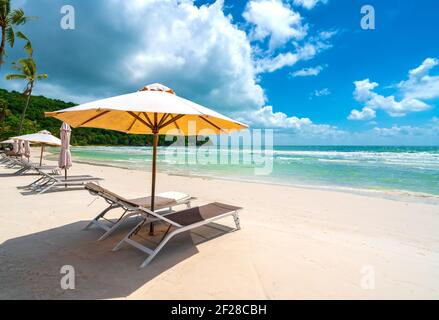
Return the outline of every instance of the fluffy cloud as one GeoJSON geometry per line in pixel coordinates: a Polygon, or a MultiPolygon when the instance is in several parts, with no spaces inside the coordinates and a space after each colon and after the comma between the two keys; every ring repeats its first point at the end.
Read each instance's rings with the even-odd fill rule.
{"type": "Polygon", "coordinates": [[[294,0],[294,4],[298,6],[301,6],[309,10],[314,8],[318,3],[326,4],[329,1],[327,0],[294,0]]]}
{"type": "Polygon", "coordinates": [[[248,113],[244,116],[247,121],[258,127],[271,128],[290,128],[299,129],[304,126],[312,124],[312,121],[308,118],[288,117],[285,113],[281,112],[273,112],[272,106],[266,106],[252,112],[248,113]]]}
{"type": "MultiPolygon", "coordinates": [[[[230,16],[224,14],[222,1],[204,5],[195,5],[194,1],[162,0],[112,0],[76,1],[76,29],[69,32],[58,27],[60,17],[59,6],[51,0],[26,1],[23,7],[29,14],[42,17],[39,21],[25,25],[22,30],[33,40],[36,61],[41,72],[47,72],[50,77],[36,86],[36,94],[50,94],[43,90],[43,82],[61,90],[51,90],[53,97],[81,102],[91,97],[99,98],[133,91],[148,83],[161,82],[175,89],[178,94],[226,113],[233,109],[255,109],[265,104],[264,92],[258,81],[251,44],[245,31],[239,29],[230,16]]],[[[4,80],[4,74],[9,71],[6,65],[1,71],[0,85],[9,89],[13,82],[4,80]]],[[[10,50],[10,62],[20,57],[22,49],[10,50]]]]}
{"type": "Polygon", "coordinates": [[[233,24],[230,17],[223,15],[223,1],[218,1],[209,6],[205,5],[197,7],[190,2],[176,2],[172,1],[160,2],[131,2],[116,0],[112,0],[125,7],[125,15],[130,17],[129,23],[135,25],[140,32],[138,49],[127,55],[123,62],[123,67],[129,71],[133,82],[138,83],[145,83],[150,82],[154,79],[162,79],[166,83],[173,83],[177,74],[178,79],[178,94],[192,91],[199,92],[202,96],[191,94],[192,97],[208,105],[217,106],[220,100],[223,108],[255,108],[263,105],[265,100],[262,88],[256,82],[256,76],[252,58],[252,50],[246,34],[233,24]]]}
{"type": "Polygon", "coordinates": [[[246,21],[254,26],[252,34],[253,35],[253,39],[262,41],[269,37],[269,45],[272,49],[283,45],[291,39],[299,40],[304,38],[307,34],[307,26],[303,24],[301,15],[293,10],[291,8],[288,4],[284,3],[280,0],[250,0],[246,6],[243,16],[246,21]]]}
{"type": "MultiPolygon", "coordinates": [[[[424,111],[431,108],[429,105],[417,99],[409,98],[404,98],[398,102],[394,96],[382,96],[373,91],[379,84],[375,82],[371,82],[368,78],[364,80],[354,82],[355,87],[354,98],[359,102],[365,105],[363,111],[353,110],[351,112],[351,120],[362,120],[358,118],[353,118],[356,116],[367,115],[371,116],[372,114],[371,110],[376,110],[380,109],[383,110],[393,117],[399,117],[404,116],[408,113],[424,111]]],[[[363,120],[369,120],[366,116],[363,120]]]]}
{"type": "Polygon", "coordinates": [[[351,111],[350,115],[348,117],[349,120],[371,120],[375,118],[376,117],[376,113],[375,110],[372,109],[367,107],[363,107],[362,111],[355,110],[355,109],[351,111]]]}
{"type": "Polygon", "coordinates": [[[401,99],[397,100],[394,95],[384,96],[377,94],[374,90],[378,87],[378,83],[372,82],[368,79],[354,82],[355,86],[354,97],[357,101],[365,105],[361,111],[353,109],[348,117],[351,120],[369,120],[375,117],[375,110],[381,109],[388,113],[392,117],[404,116],[409,113],[425,111],[432,107],[422,100],[427,100],[434,99],[439,97],[439,76],[431,76],[430,71],[439,64],[439,60],[434,58],[428,58],[423,61],[421,65],[416,68],[409,71],[407,80],[399,82],[397,86],[400,92],[401,99]]]}
{"type": "Polygon", "coordinates": [[[405,98],[416,99],[420,99],[427,100],[437,98],[439,97],[439,76],[430,76],[430,71],[439,64],[439,60],[434,58],[426,58],[420,66],[416,68],[409,71],[409,75],[408,80],[400,82],[398,86],[405,98]]]}
{"type": "Polygon", "coordinates": [[[339,137],[347,134],[345,131],[341,130],[335,126],[324,124],[315,124],[308,118],[300,118],[293,116],[289,116],[282,112],[273,112],[272,106],[266,106],[257,110],[236,116],[241,120],[250,124],[251,127],[276,129],[282,133],[291,133],[309,136],[324,137],[339,137]]]}
{"type": "Polygon", "coordinates": [[[315,66],[317,67],[304,68],[300,70],[296,71],[290,74],[294,77],[302,77],[315,76],[319,75],[322,70],[323,70],[323,66],[315,66]]]}
{"type": "Polygon", "coordinates": [[[265,72],[273,72],[287,66],[291,66],[295,65],[299,61],[304,61],[309,60],[315,57],[318,53],[331,47],[329,41],[337,32],[325,32],[327,31],[318,33],[316,36],[308,38],[304,44],[300,45],[296,43],[295,46],[295,51],[293,52],[280,53],[276,55],[257,59],[256,62],[256,70],[258,73],[265,72]]]}

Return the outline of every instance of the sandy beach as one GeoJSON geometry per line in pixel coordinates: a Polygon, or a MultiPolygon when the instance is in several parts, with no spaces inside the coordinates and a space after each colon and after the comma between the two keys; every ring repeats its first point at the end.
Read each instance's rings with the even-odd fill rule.
{"type": "MultiPolygon", "coordinates": [[[[136,222],[132,220],[107,240],[96,242],[103,231],[96,229],[82,231],[83,226],[107,205],[102,199],[94,197],[84,190],[33,195],[25,195],[16,187],[25,185],[36,179],[35,175],[12,177],[7,175],[13,171],[0,166],[0,299],[282,299],[387,299],[439,299],[439,206],[415,201],[393,200],[342,192],[168,175],[159,172],[157,179],[158,192],[174,190],[190,193],[194,198],[193,205],[218,201],[243,207],[240,213],[242,230],[235,232],[228,232],[234,226],[232,218],[217,221],[226,228],[203,227],[173,240],[147,268],[137,268],[147,255],[128,245],[115,253],[110,250],[136,222]],[[61,275],[60,270],[63,265],[72,265],[75,269],[76,281],[74,290],[63,290],[60,285],[61,275]],[[373,270],[374,288],[363,286],[365,274],[373,270]]],[[[101,185],[128,198],[147,196],[150,185],[150,172],[75,163],[69,174],[91,174],[105,179],[101,185]]]]}

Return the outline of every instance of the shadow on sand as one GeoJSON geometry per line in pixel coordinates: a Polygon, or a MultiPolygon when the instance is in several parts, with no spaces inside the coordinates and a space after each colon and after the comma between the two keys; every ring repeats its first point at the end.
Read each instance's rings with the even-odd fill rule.
{"type": "MultiPolygon", "coordinates": [[[[199,228],[190,233],[183,233],[171,240],[158,256],[145,268],[139,270],[139,266],[148,255],[126,244],[119,251],[113,252],[111,250],[136,221],[130,221],[116,234],[102,242],[97,242],[97,238],[103,233],[96,229],[81,231],[87,222],[81,221],[52,229],[8,240],[0,245],[0,299],[104,299],[124,297],[132,293],[152,279],[198,252],[196,245],[234,230],[223,225],[213,224],[199,228]],[[75,270],[75,290],[62,290],[60,284],[60,280],[64,275],[59,272],[63,265],[72,265],[75,270]]],[[[152,240],[156,241],[161,238],[165,226],[156,226],[157,234],[152,240]]],[[[139,237],[146,238],[146,227],[143,234],[139,233],[139,237]]]]}

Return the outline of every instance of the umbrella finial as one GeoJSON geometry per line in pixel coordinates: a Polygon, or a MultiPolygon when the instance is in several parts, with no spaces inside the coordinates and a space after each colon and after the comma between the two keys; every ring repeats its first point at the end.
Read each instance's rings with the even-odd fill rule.
{"type": "Polygon", "coordinates": [[[160,91],[176,95],[176,93],[170,88],[162,84],[158,83],[154,83],[145,86],[138,90],[141,91],[160,91]]]}

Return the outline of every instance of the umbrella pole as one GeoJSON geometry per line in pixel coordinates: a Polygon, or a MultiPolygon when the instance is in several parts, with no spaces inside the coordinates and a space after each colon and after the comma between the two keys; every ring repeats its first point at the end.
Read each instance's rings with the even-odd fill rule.
{"type": "Polygon", "coordinates": [[[40,163],[39,165],[41,168],[42,164],[42,161],[44,149],[44,144],[42,144],[41,147],[40,159],[40,163]]]}
{"type": "Polygon", "coordinates": [[[65,188],[67,188],[67,168],[63,169],[65,170],[65,180],[66,184],[65,182],[65,188]]]}
{"type": "MultiPolygon", "coordinates": [[[[151,197],[151,206],[150,210],[154,212],[155,206],[155,191],[156,171],[157,150],[158,140],[158,131],[153,132],[154,136],[153,137],[153,149],[152,170],[152,176],[151,197]]],[[[152,222],[150,225],[150,229],[149,234],[152,235],[154,234],[154,226],[152,222]]]]}

